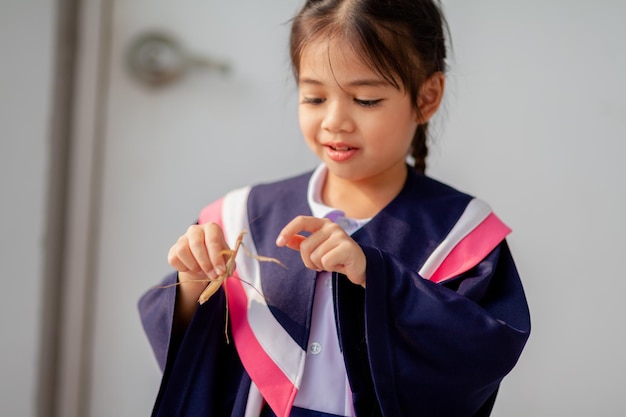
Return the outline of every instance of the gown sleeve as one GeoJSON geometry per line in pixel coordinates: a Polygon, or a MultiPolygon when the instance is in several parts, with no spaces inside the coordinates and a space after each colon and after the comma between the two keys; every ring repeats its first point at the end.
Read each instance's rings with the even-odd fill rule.
{"type": "MultiPolygon", "coordinates": [[[[176,287],[172,286],[167,288],[154,288],[148,291],[140,298],[138,307],[143,327],[150,343],[161,371],[164,371],[170,344],[172,340],[176,294],[176,287]]],[[[171,273],[161,282],[160,286],[174,285],[177,281],[177,273],[171,273]]]]}
{"type": "Polygon", "coordinates": [[[344,340],[346,364],[351,377],[355,406],[373,407],[365,380],[369,381],[383,415],[404,416],[488,416],[501,380],[515,365],[530,333],[530,321],[526,298],[507,245],[504,241],[469,272],[439,284],[424,279],[392,256],[376,248],[363,247],[367,260],[367,288],[363,292],[340,277],[338,284],[338,309],[340,333],[344,340]]]}
{"type": "MultiPolygon", "coordinates": [[[[152,416],[157,417],[188,416],[221,416],[230,415],[236,405],[240,409],[245,406],[245,397],[238,398],[238,393],[248,391],[238,389],[240,385],[250,384],[250,380],[242,378],[243,370],[233,345],[228,343],[224,330],[226,300],[222,288],[205,303],[197,308],[193,317],[187,327],[176,326],[174,322],[175,286],[174,290],[158,288],[150,291],[143,296],[139,304],[140,312],[145,330],[163,373],[161,384],[154,405],[152,416]]],[[[166,277],[165,283],[176,282],[176,273],[166,277]]]]}

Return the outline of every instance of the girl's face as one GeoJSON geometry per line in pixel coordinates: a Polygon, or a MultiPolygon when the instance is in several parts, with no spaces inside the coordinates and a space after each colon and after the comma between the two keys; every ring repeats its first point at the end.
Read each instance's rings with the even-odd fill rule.
{"type": "Polygon", "coordinates": [[[418,116],[414,105],[406,92],[393,87],[365,64],[344,41],[312,41],[302,53],[299,71],[299,121],[302,132],[309,147],[329,168],[328,179],[338,178],[365,185],[384,185],[397,186],[402,184],[406,177],[405,159],[417,126],[418,116]]]}

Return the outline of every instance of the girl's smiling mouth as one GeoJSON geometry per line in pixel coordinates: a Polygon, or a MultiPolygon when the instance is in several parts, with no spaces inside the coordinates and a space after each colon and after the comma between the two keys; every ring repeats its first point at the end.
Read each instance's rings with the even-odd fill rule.
{"type": "Polygon", "coordinates": [[[339,151],[348,151],[354,149],[354,148],[347,146],[338,146],[328,145],[332,150],[339,151]]]}
{"type": "Polygon", "coordinates": [[[346,144],[340,143],[335,143],[333,144],[324,144],[326,151],[326,155],[333,161],[338,162],[342,162],[347,160],[351,158],[358,150],[358,148],[346,144]]]}

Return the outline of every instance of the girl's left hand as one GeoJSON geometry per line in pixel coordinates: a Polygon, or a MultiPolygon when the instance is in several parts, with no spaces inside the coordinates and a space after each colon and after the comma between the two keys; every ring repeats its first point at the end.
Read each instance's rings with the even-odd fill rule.
{"type": "Polygon", "coordinates": [[[298,216],[286,225],[280,233],[276,241],[277,246],[281,247],[285,246],[300,252],[302,260],[307,268],[318,271],[322,270],[336,272],[346,275],[352,283],[365,287],[366,258],[362,249],[342,228],[328,219],[308,216],[298,216]],[[311,232],[308,238],[297,233],[302,231],[311,232]]]}

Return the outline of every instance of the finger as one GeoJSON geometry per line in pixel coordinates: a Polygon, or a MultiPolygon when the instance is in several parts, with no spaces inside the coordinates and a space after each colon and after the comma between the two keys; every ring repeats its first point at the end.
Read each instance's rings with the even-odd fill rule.
{"type": "Polygon", "coordinates": [[[168,255],[168,263],[176,270],[180,272],[188,272],[189,268],[184,264],[175,251],[175,247],[174,246],[169,250],[168,255]]]}
{"type": "Polygon", "coordinates": [[[292,249],[298,251],[300,250],[301,243],[307,238],[303,236],[296,234],[291,237],[291,239],[284,245],[292,249]]]}
{"type": "Polygon", "coordinates": [[[328,219],[318,218],[310,216],[297,216],[284,227],[279,234],[276,241],[277,246],[281,247],[284,246],[291,241],[294,236],[301,232],[315,232],[331,221],[328,219]]]}
{"type": "Polygon", "coordinates": [[[322,228],[310,235],[300,246],[300,251],[303,258],[309,258],[311,263],[318,269],[332,270],[322,263],[322,258],[325,254],[334,249],[345,241],[352,241],[341,227],[334,223],[329,221],[324,224],[322,228]]]}
{"type": "Polygon", "coordinates": [[[211,223],[206,226],[205,237],[205,242],[209,258],[216,274],[216,276],[222,275],[226,270],[226,262],[229,256],[223,252],[231,250],[225,240],[223,232],[221,228],[217,224],[211,223]]]}
{"type": "Polygon", "coordinates": [[[309,236],[301,242],[299,249],[301,256],[303,262],[307,268],[319,271],[324,269],[321,264],[321,259],[324,253],[332,247],[332,243],[327,241],[328,236],[321,231],[323,230],[318,230],[318,231],[309,236]]]}
{"type": "Polygon", "coordinates": [[[366,258],[361,248],[356,243],[352,244],[347,241],[343,242],[327,252],[321,258],[320,263],[325,270],[334,271],[341,273],[347,276],[349,280],[356,284],[364,286],[365,282],[366,258]]]}
{"type": "Polygon", "coordinates": [[[213,266],[210,259],[205,241],[205,232],[204,227],[195,225],[189,228],[186,234],[189,250],[199,268],[211,279],[215,278],[211,273],[213,270],[213,266]]]}
{"type": "Polygon", "coordinates": [[[201,270],[199,266],[196,262],[189,248],[188,241],[186,236],[181,236],[174,246],[172,246],[168,255],[168,260],[171,266],[182,272],[193,271],[197,271],[201,270]]]}
{"type": "Polygon", "coordinates": [[[338,242],[342,239],[349,237],[342,228],[329,220],[324,220],[319,228],[304,239],[304,241],[300,243],[300,251],[309,254],[325,242],[330,240],[333,241],[338,242]]]}
{"type": "Polygon", "coordinates": [[[308,258],[307,262],[313,266],[315,270],[339,271],[343,263],[343,258],[338,257],[344,255],[342,251],[347,245],[343,244],[342,245],[343,237],[337,239],[336,235],[328,235],[326,238],[318,243],[311,243],[307,240],[301,247],[301,251],[303,259],[308,258]]]}
{"type": "Polygon", "coordinates": [[[320,245],[311,249],[313,250],[302,250],[301,246],[301,252],[303,261],[308,268],[318,271],[324,270],[328,271],[332,271],[336,270],[332,268],[333,265],[328,262],[327,254],[334,249],[334,243],[326,241],[320,245]]]}
{"type": "Polygon", "coordinates": [[[325,270],[343,273],[345,272],[346,265],[351,262],[350,255],[351,257],[350,249],[347,244],[340,243],[331,245],[329,244],[320,246],[311,256],[314,263],[321,265],[320,266],[325,270]]]}

